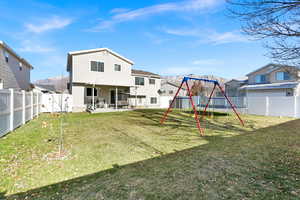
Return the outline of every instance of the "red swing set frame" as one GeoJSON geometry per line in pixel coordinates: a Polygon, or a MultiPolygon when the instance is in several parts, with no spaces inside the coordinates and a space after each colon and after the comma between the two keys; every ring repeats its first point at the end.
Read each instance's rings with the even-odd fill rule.
{"type": "Polygon", "coordinates": [[[198,113],[192,98],[192,94],[190,89],[189,87],[188,80],[193,80],[206,82],[213,83],[214,85],[213,89],[210,94],[208,101],[203,112],[202,116],[203,120],[206,114],[206,111],[212,98],[214,92],[217,86],[228,102],[242,125],[244,126],[244,122],[240,116],[236,109],[236,107],[230,100],[227,96],[224,90],[218,81],[214,80],[204,79],[188,77],[184,77],[179,88],[178,89],[172,101],[169,106],[169,107],[164,114],[160,121],[161,124],[163,124],[167,118],[168,113],[170,112],[177,96],[181,88],[182,89],[183,84],[186,84],[187,89],[189,97],[190,103],[191,101],[192,108],[194,112],[195,119],[196,121],[197,127],[202,137],[203,135],[204,137],[204,131],[201,127],[200,122],[198,115],[198,113]]]}

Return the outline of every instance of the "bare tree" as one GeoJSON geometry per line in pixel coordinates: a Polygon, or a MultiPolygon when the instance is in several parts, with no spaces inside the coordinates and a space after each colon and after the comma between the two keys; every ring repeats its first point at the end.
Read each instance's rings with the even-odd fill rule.
{"type": "Polygon", "coordinates": [[[191,88],[191,92],[193,96],[200,96],[202,92],[203,93],[204,92],[204,88],[201,82],[199,81],[193,81],[193,84],[191,88]]]}
{"type": "Polygon", "coordinates": [[[269,56],[273,59],[283,64],[287,64],[289,63],[298,66],[300,65],[300,0],[227,0],[228,4],[228,8],[232,16],[236,17],[242,20],[243,23],[242,28],[245,33],[257,39],[264,39],[264,46],[269,49],[269,56]]]}

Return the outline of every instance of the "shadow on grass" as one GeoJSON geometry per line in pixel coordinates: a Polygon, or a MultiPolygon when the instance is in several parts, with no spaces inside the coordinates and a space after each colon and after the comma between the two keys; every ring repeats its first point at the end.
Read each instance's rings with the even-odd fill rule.
{"type": "MultiPolygon", "coordinates": [[[[206,110],[206,117],[207,115],[220,116],[227,116],[230,114],[223,112],[212,111],[208,110],[207,112],[206,110]]],[[[184,111],[180,111],[182,112],[190,114],[194,114],[194,111],[192,110],[182,110],[184,111]]],[[[200,110],[202,111],[197,111],[197,114],[201,116],[204,114],[204,111],[200,110]]]]}
{"type": "MultiPolygon", "coordinates": [[[[182,111],[174,110],[169,113],[166,120],[162,126],[168,127],[172,129],[185,128],[183,129],[197,130],[195,121],[193,113],[189,111],[182,111]]],[[[229,130],[236,131],[243,133],[246,133],[245,129],[239,126],[239,120],[236,127],[232,122],[222,122],[218,121],[218,118],[228,116],[225,112],[217,114],[213,117],[217,120],[207,120],[208,116],[204,118],[200,118],[200,122],[201,126],[205,129],[211,129],[217,131],[225,131],[229,130]]],[[[142,109],[133,111],[138,113],[149,121],[142,120],[138,122],[140,124],[144,126],[155,126],[160,125],[160,121],[164,113],[164,110],[153,110],[142,109]]],[[[248,120],[246,126],[253,130],[254,124],[256,122],[248,120]]],[[[234,115],[230,117],[235,117],[234,115]]]]}
{"type": "Polygon", "coordinates": [[[0,192],[0,200],[4,200],[5,198],[5,192],[0,192]]]}
{"type": "Polygon", "coordinates": [[[267,199],[296,199],[299,189],[297,184],[300,177],[300,160],[294,152],[290,149],[290,145],[300,147],[299,138],[300,119],[261,129],[247,134],[226,138],[219,136],[207,136],[203,138],[209,142],[207,144],[157,157],[121,166],[116,163],[110,169],[103,171],[35,189],[6,197],[10,199],[200,199],[267,199]]]}

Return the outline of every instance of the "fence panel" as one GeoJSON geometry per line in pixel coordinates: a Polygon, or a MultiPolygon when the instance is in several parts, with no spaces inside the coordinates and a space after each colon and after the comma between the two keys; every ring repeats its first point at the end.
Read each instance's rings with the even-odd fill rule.
{"type": "Polygon", "coordinates": [[[37,97],[38,99],[37,95],[38,97],[37,93],[33,93],[33,111],[32,109],[33,113],[33,117],[36,116],[37,116],[37,111],[38,109],[37,105],[38,107],[38,102],[36,101],[38,101],[37,97]]]}
{"type": "Polygon", "coordinates": [[[31,120],[35,116],[37,116],[39,111],[38,107],[40,106],[39,101],[37,97],[42,95],[41,93],[37,93],[25,92],[4,89],[0,89],[0,137],[3,136],[10,131],[20,126],[27,121],[31,120]],[[35,103],[33,108],[32,103],[35,103]],[[32,96],[33,98],[35,100],[32,100],[32,96]]]}
{"type": "Polygon", "coordinates": [[[295,98],[293,97],[269,97],[269,102],[268,115],[273,116],[283,116],[294,117],[295,115],[295,98]]]}
{"type": "Polygon", "coordinates": [[[25,95],[25,120],[26,122],[30,120],[31,118],[31,94],[30,92],[26,92],[25,95]]]}
{"type": "Polygon", "coordinates": [[[22,96],[23,96],[22,92],[14,91],[14,113],[13,118],[14,116],[13,123],[13,127],[14,129],[22,125],[23,117],[23,101],[22,96]]]}
{"type": "Polygon", "coordinates": [[[10,128],[10,95],[11,95],[9,90],[0,90],[0,137],[4,135],[9,132],[10,128]]]}
{"type": "Polygon", "coordinates": [[[68,94],[43,94],[41,98],[41,112],[71,112],[72,110],[72,95],[68,94]]]}
{"type": "Polygon", "coordinates": [[[300,96],[295,98],[296,103],[295,108],[296,109],[295,112],[295,117],[300,118],[300,96]]]}
{"type": "Polygon", "coordinates": [[[247,110],[248,114],[263,115],[265,115],[267,110],[267,102],[265,97],[248,97],[247,100],[247,110]]]}

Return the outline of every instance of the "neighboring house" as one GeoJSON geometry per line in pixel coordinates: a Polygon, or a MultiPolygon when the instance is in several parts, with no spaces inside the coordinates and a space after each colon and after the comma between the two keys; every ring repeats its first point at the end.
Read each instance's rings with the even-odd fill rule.
{"type": "Polygon", "coordinates": [[[21,57],[5,43],[2,41],[0,41],[0,89],[4,89],[13,88],[19,90],[29,90],[31,89],[30,78],[30,72],[33,68],[31,64],[28,63],[25,59],[21,57]]]}
{"type": "MultiPolygon", "coordinates": [[[[180,86],[181,83],[179,82],[174,82],[176,81],[171,82],[171,81],[164,80],[164,82],[163,80],[161,84],[160,95],[163,96],[173,96],[175,95],[177,91],[180,86]]],[[[178,96],[186,96],[187,92],[186,87],[187,86],[183,85],[181,90],[179,92],[178,96]]]]}
{"type": "Polygon", "coordinates": [[[55,88],[54,85],[48,85],[36,84],[32,87],[34,87],[33,90],[34,91],[40,92],[42,93],[46,93],[53,94],[57,93],[55,88]]]}
{"type": "Polygon", "coordinates": [[[289,66],[276,64],[269,64],[252,72],[247,74],[248,80],[248,84],[241,87],[240,90],[244,90],[249,97],[273,96],[300,96],[299,77],[299,68],[293,66],[289,66]]]}
{"type": "Polygon", "coordinates": [[[159,93],[161,86],[161,79],[159,75],[153,73],[140,70],[138,70],[132,69],[131,74],[132,83],[133,87],[130,88],[130,102],[132,106],[139,107],[159,107],[160,103],[159,93]]]}
{"type": "Polygon", "coordinates": [[[94,49],[70,52],[68,53],[67,70],[69,73],[69,90],[73,97],[73,112],[85,111],[88,105],[94,105],[98,108],[102,108],[113,107],[113,108],[133,106],[152,107],[159,107],[159,96],[158,92],[160,88],[160,76],[152,73],[139,70],[132,70],[133,62],[126,58],[107,48],[97,48],[99,49],[94,49]]]}
{"type": "Polygon", "coordinates": [[[242,97],[246,95],[245,90],[240,90],[239,88],[247,84],[248,80],[248,78],[247,77],[243,77],[241,78],[231,79],[231,80],[226,82],[225,85],[225,91],[227,95],[227,96],[232,97],[242,97]]]}

